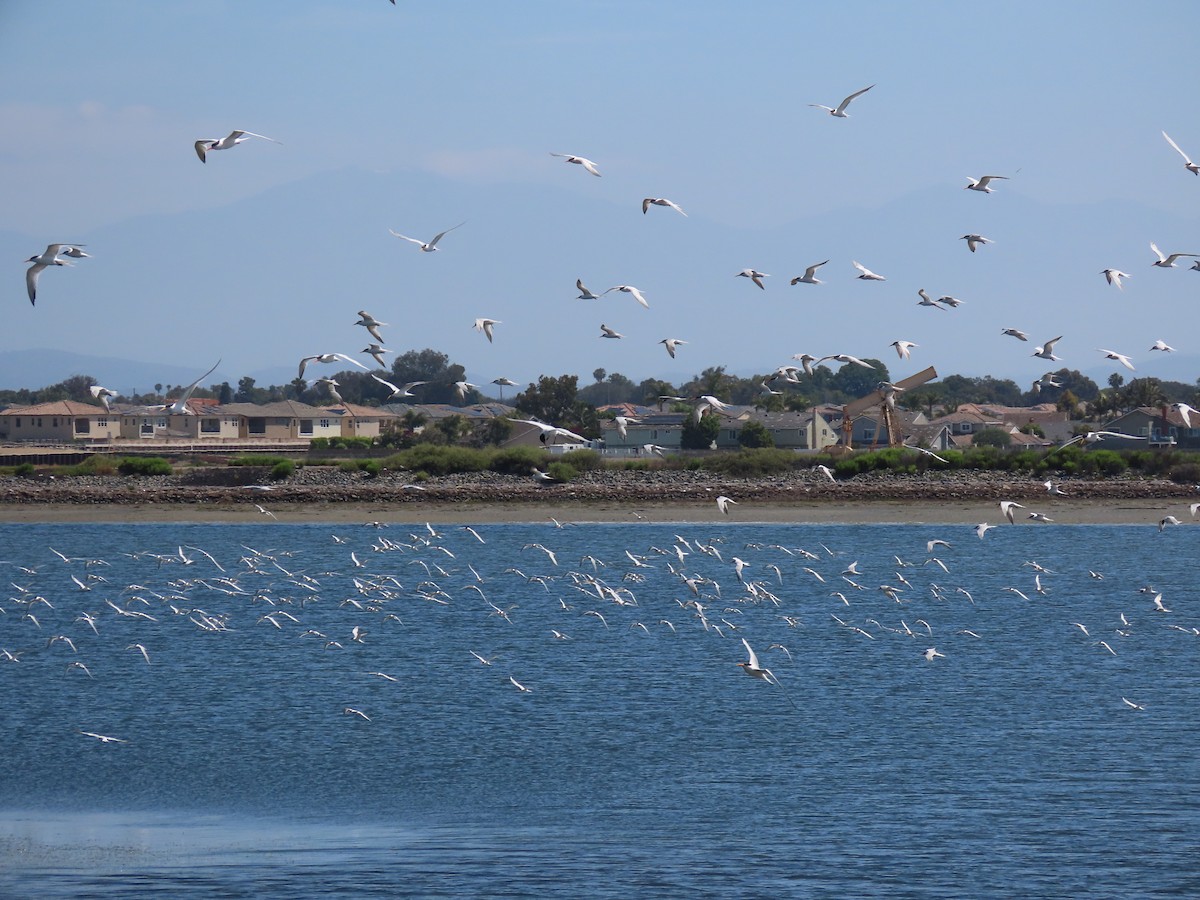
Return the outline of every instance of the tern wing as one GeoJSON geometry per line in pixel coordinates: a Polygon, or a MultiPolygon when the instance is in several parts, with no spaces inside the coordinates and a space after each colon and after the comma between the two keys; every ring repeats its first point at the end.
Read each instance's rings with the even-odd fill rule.
{"type": "Polygon", "coordinates": [[[870,89],[876,85],[872,85],[855,92],[848,96],[840,103],[835,112],[840,113],[844,112],[850,103],[855,99],[870,90],[870,89]]]}
{"type": "Polygon", "coordinates": [[[1162,131],[1163,136],[1173,149],[1181,155],[1187,165],[1190,166],[1194,164],[1187,155],[1171,138],[1165,131],[1162,131]]]}

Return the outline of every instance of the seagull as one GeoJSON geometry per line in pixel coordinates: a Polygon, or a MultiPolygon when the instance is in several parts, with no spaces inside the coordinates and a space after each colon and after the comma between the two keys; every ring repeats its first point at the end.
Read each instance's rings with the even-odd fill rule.
{"type": "Polygon", "coordinates": [[[976,252],[977,246],[981,244],[989,244],[993,241],[978,234],[971,233],[962,236],[960,239],[967,241],[968,247],[972,253],[976,252]]]}
{"type": "Polygon", "coordinates": [[[1121,699],[1124,704],[1129,708],[1135,710],[1144,711],[1144,706],[1136,703],[1122,696],[1121,699]]]}
{"type": "Polygon", "coordinates": [[[27,270],[26,277],[27,292],[32,306],[36,304],[36,295],[38,280],[42,271],[49,266],[69,266],[73,265],[57,255],[64,250],[70,251],[75,245],[57,243],[48,245],[45,251],[41,255],[31,257],[26,261],[34,264],[27,270]]]}
{"type": "Polygon", "coordinates": [[[807,104],[811,107],[818,108],[825,110],[833,117],[844,118],[849,117],[845,111],[849,104],[855,99],[873,88],[876,85],[872,85],[852,93],[840,102],[837,107],[830,107],[819,104],[807,104]]]}
{"type": "Polygon", "coordinates": [[[985,175],[978,179],[968,177],[969,184],[963,188],[986,193],[994,192],[989,183],[994,180],[1008,180],[1007,176],[985,175]]]}
{"type": "Polygon", "coordinates": [[[602,293],[606,294],[614,290],[627,293],[633,296],[635,300],[645,308],[649,309],[649,305],[639,289],[630,285],[618,285],[608,289],[602,293]]]}
{"type": "Polygon", "coordinates": [[[352,715],[357,716],[366,721],[371,721],[368,715],[356,708],[348,707],[343,708],[343,715],[352,715]]]}
{"type": "Polygon", "coordinates": [[[827,264],[829,260],[809,266],[805,271],[803,275],[791,279],[790,284],[795,285],[799,283],[812,284],[822,284],[823,282],[815,277],[815,273],[818,268],[827,264]]]}
{"type": "Polygon", "coordinates": [[[829,467],[822,464],[820,464],[814,467],[822,473],[829,482],[836,483],[836,478],[833,471],[829,467]]]}
{"type": "Polygon", "coordinates": [[[73,259],[91,258],[91,255],[78,248],[83,245],[78,245],[76,246],[67,246],[62,249],[62,254],[73,259]]]}
{"type": "Polygon", "coordinates": [[[667,338],[658,342],[664,345],[671,358],[675,358],[676,354],[676,347],[681,344],[686,344],[687,341],[671,338],[667,338]]]}
{"type": "Polygon", "coordinates": [[[749,278],[761,289],[765,289],[762,279],[770,276],[765,273],[762,273],[752,268],[747,268],[739,272],[735,277],[745,277],[749,278]]]}
{"type": "Polygon", "coordinates": [[[1131,277],[1131,275],[1117,269],[1107,268],[1101,272],[1105,277],[1108,284],[1116,286],[1119,289],[1123,289],[1123,287],[1121,279],[1131,277]]]}
{"type": "Polygon", "coordinates": [[[1170,137],[1165,131],[1162,131],[1163,136],[1173,149],[1181,155],[1185,162],[1185,168],[1195,175],[1200,175],[1200,165],[1194,163],[1170,137]]]}
{"type": "Polygon", "coordinates": [[[966,301],[949,295],[944,295],[938,298],[937,302],[948,306],[952,308],[956,308],[966,301]]]}
{"type": "Polygon", "coordinates": [[[1002,512],[1011,524],[1014,523],[1015,515],[1013,509],[1024,509],[1023,505],[1013,501],[1004,500],[999,502],[1000,507],[1002,512]]]}
{"type": "Polygon", "coordinates": [[[580,293],[577,299],[590,300],[598,300],[602,295],[598,295],[589,290],[583,283],[581,279],[577,279],[576,286],[580,293]]]}
{"type": "Polygon", "coordinates": [[[940,309],[944,310],[944,308],[940,303],[940,301],[931,298],[925,290],[922,288],[918,290],[918,295],[922,298],[918,301],[918,305],[940,309]]]}
{"type": "MultiPolygon", "coordinates": [[[[1186,427],[1191,428],[1191,415],[1194,414],[1200,415],[1200,411],[1185,403],[1178,402],[1172,404],[1171,408],[1179,413],[1184,422],[1186,427]]],[[[1193,515],[1195,514],[1193,509],[1193,515]]]]}
{"type": "Polygon", "coordinates": [[[389,231],[393,236],[418,245],[423,252],[434,252],[439,249],[436,245],[445,234],[462,226],[466,221],[436,234],[430,241],[426,242],[410,237],[401,234],[389,228],[389,231]]]}
{"type": "Polygon", "coordinates": [[[512,685],[516,687],[519,693],[532,693],[532,689],[525,686],[520,683],[510,674],[509,679],[512,685]]]}
{"type": "Polygon", "coordinates": [[[344,402],[340,394],[337,390],[339,384],[335,379],[328,377],[323,377],[316,380],[317,384],[324,384],[335,402],[340,403],[344,402]]]}
{"type": "Polygon", "coordinates": [[[477,388],[477,385],[464,381],[458,381],[453,384],[460,402],[465,402],[467,391],[471,389],[477,388]]]}
{"type": "Polygon", "coordinates": [[[376,343],[372,343],[368,347],[364,348],[360,351],[373,357],[381,368],[386,368],[386,363],[381,354],[393,352],[376,343]]]}
{"type": "Polygon", "coordinates": [[[941,653],[935,648],[927,648],[922,655],[928,661],[932,661],[937,658],[945,658],[945,655],[941,653]]]}
{"type": "Polygon", "coordinates": [[[116,392],[97,384],[89,386],[89,390],[94,399],[98,399],[102,402],[106,410],[111,411],[110,399],[117,396],[116,392]]]}
{"type": "Polygon", "coordinates": [[[1166,344],[1163,340],[1160,339],[1155,341],[1154,345],[1149,349],[1153,351],[1174,352],[1174,348],[1166,344]]]}
{"type": "Polygon", "coordinates": [[[381,327],[386,327],[388,323],[381,322],[375,319],[371,314],[364,310],[361,310],[357,312],[361,320],[355,323],[355,324],[366,328],[371,336],[375,340],[382,343],[383,339],[378,329],[381,327]]]}
{"type": "Polygon", "coordinates": [[[1151,265],[1165,268],[1176,267],[1175,260],[1182,257],[1197,257],[1199,254],[1187,253],[1174,253],[1166,256],[1162,253],[1154,242],[1150,242],[1150,249],[1158,256],[1158,260],[1151,265]]]}
{"type": "Polygon", "coordinates": [[[1043,346],[1038,346],[1032,355],[1036,357],[1046,359],[1052,361],[1060,361],[1060,358],[1053,354],[1053,349],[1055,344],[1062,339],[1062,335],[1047,341],[1043,346]]]}
{"type": "Polygon", "coordinates": [[[871,271],[856,261],[852,261],[854,267],[863,273],[856,277],[862,280],[881,281],[885,281],[886,278],[871,271]]]}
{"type": "Polygon", "coordinates": [[[367,367],[346,355],[338,353],[326,353],[305,357],[300,360],[298,370],[298,377],[303,379],[308,363],[313,362],[325,364],[333,363],[340,360],[350,363],[366,371],[367,367]]]}
{"type": "Polygon", "coordinates": [[[822,358],[824,360],[832,360],[847,364],[853,364],[870,369],[875,369],[874,366],[856,357],[846,354],[836,354],[827,356],[822,358]]]}
{"type": "Polygon", "coordinates": [[[195,151],[201,162],[206,164],[206,156],[208,152],[215,150],[223,150],[232,148],[246,141],[251,137],[255,137],[279,144],[281,142],[263,135],[243,130],[235,130],[223,139],[205,139],[197,140],[194,144],[195,151]]]}
{"type": "Polygon", "coordinates": [[[1011,336],[1021,341],[1028,341],[1028,337],[1026,333],[1014,328],[1007,328],[1002,330],[1002,335],[1011,336]]]}
{"type": "Polygon", "coordinates": [[[473,325],[474,329],[484,333],[490,344],[493,340],[493,327],[497,324],[503,324],[498,320],[494,320],[487,318],[476,318],[473,325]]]}
{"type": "Polygon", "coordinates": [[[277,516],[271,511],[265,508],[258,504],[254,504],[257,511],[261,514],[273,519],[277,519],[277,516]]]}
{"type": "Polygon", "coordinates": [[[373,373],[369,373],[371,378],[390,389],[391,393],[388,398],[389,401],[396,397],[409,397],[414,396],[411,392],[412,388],[429,383],[426,381],[417,381],[405,383],[401,388],[391,382],[379,377],[373,373]]]}
{"type": "Polygon", "coordinates": [[[1161,533],[1168,525],[1180,525],[1181,523],[1179,519],[1172,515],[1166,515],[1158,522],[1158,529],[1161,533]]]}
{"type": "Polygon", "coordinates": [[[550,152],[550,155],[557,157],[564,158],[566,162],[583,166],[589,172],[595,176],[600,177],[601,175],[594,162],[584,157],[570,154],[550,152]]]}
{"type": "Polygon", "coordinates": [[[93,738],[103,743],[128,743],[128,740],[81,730],[79,734],[93,738]]]}
{"type": "Polygon", "coordinates": [[[987,531],[998,526],[991,525],[987,523],[979,523],[974,529],[976,536],[982,540],[984,537],[987,531]]]}
{"type": "Polygon", "coordinates": [[[492,665],[493,660],[497,657],[494,656],[490,657],[485,657],[473,650],[469,650],[468,652],[483,665],[488,666],[492,665]]]}
{"type": "Polygon", "coordinates": [[[164,412],[170,415],[184,415],[188,414],[187,403],[193,393],[203,380],[213,373],[221,363],[221,358],[218,362],[206,372],[189,385],[184,388],[182,394],[169,405],[164,406],[164,412]]]}
{"type": "Polygon", "coordinates": [[[1106,359],[1111,359],[1119,362],[1124,366],[1132,371],[1134,367],[1129,356],[1105,349],[1098,348],[1098,352],[1104,353],[1106,359]]]}
{"type": "Polygon", "coordinates": [[[1055,484],[1052,480],[1048,480],[1042,483],[1049,494],[1059,496],[1067,496],[1066,492],[1063,491],[1060,486],[1055,484]]]}
{"type": "Polygon", "coordinates": [[[139,651],[143,657],[147,665],[151,664],[148,652],[145,646],[140,643],[134,643],[129,645],[124,649],[128,650],[133,649],[139,651]]]}
{"type": "Polygon", "coordinates": [[[642,210],[645,215],[650,205],[668,207],[673,209],[682,215],[687,215],[677,204],[670,200],[665,198],[644,198],[642,202],[642,210]]]}
{"type": "Polygon", "coordinates": [[[717,506],[721,513],[728,515],[729,511],[729,505],[734,504],[735,506],[737,502],[726,496],[722,495],[716,498],[717,506]]]}
{"type": "Polygon", "coordinates": [[[1047,523],[1052,523],[1054,520],[1038,512],[1032,512],[1028,514],[1028,519],[1035,521],[1047,523]]]}
{"type": "Polygon", "coordinates": [[[625,337],[611,328],[604,324],[600,325],[602,334],[600,335],[602,338],[617,339],[625,337]]]}
{"type": "Polygon", "coordinates": [[[552,444],[561,439],[574,443],[586,443],[586,438],[567,429],[553,426],[536,420],[522,420],[513,418],[511,422],[533,426],[540,430],[539,439],[542,444],[552,444]]]}
{"type": "Polygon", "coordinates": [[[516,386],[518,383],[504,376],[494,379],[490,382],[500,387],[501,400],[503,398],[503,388],[506,386],[516,386]]]}

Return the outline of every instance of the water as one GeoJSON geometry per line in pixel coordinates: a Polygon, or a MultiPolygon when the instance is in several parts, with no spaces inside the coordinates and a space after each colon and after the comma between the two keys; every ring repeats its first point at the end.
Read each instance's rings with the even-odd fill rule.
{"type": "Polygon", "coordinates": [[[1196,710],[1200,695],[1195,529],[1134,526],[1002,526],[979,541],[967,526],[785,526],[718,523],[710,525],[476,525],[484,544],[461,526],[371,528],[359,525],[0,525],[8,600],[0,601],[0,645],[20,659],[0,662],[0,727],[10,740],[0,779],[0,897],[566,896],[576,897],[1196,895],[1200,818],[1196,710]],[[780,684],[744,676],[744,636],[780,684]],[[839,574],[857,560],[859,591],[839,574]],[[1151,584],[1170,612],[1155,612],[1151,584]],[[897,586],[899,603],[877,588],[897,586]],[[81,731],[120,738],[105,744],[81,731]]]}

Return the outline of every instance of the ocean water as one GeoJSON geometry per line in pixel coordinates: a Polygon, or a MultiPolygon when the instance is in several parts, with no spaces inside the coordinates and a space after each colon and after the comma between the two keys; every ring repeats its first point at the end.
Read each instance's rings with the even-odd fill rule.
{"type": "Polygon", "coordinates": [[[105,524],[0,526],[1,647],[18,660],[0,659],[0,732],[8,738],[0,779],[0,897],[384,897],[1197,896],[1200,835],[1200,625],[1197,527],[1003,525],[979,540],[968,526],[738,524],[714,520],[711,524],[515,524],[455,526],[105,524]],[[744,638],[777,683],[746,676],[744,638]]]}

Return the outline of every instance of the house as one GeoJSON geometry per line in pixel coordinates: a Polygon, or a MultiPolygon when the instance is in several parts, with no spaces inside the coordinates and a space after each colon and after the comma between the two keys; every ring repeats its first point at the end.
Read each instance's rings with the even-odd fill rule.
{"type": "Polygon", "coordinates": [[[129,407],[122,410],[120,418],[120,437],[125,440],[188,440],[193,441],[216,440],[235,440],[239,438],[241,422],[239,417],[224,410],[212,401],[189,399],[186,405],[186,413],[171,415],[164,406],[129,407]]]}
{"type": "Polygon", "coordinates": [[[337,405],[326,407],[326,411],[338,418],[341,437],[378,438],[383,432],[391,430],[399,417],[395,414],[381,408],[369,407],[348,403],[342,403],[337,405]]]}
{"type": "Polygon", "coordinates": [[[222,416],[236,416],[240,420],[238,438],[247,439],[286,440],[339,437],[342,433],[341,417],[326,409],[291,400],[284,400],[261,405],[246,403],[232,403],[218,407],[222,416]]]}
{"type": "Polygon", "coordinates": [[[119,435],[120,417],[101,406],[69,401],[55,401],[28,406],[10,408],[0,413],[0,440],[9,441],[62,442],[75,441],[107,441],[119,435]]]}
{"type": "Polygon", "coordinates": [[[813,411],[796,411],[770,412],[755,410],[743,421],[758,421],[771,433],[775,448],[784,449],[820,449],[837,443],[839,435],[833,424],[821,414],[813,411]]]}
{"type": "Polygon", "coordinates": [[[1190,423],[1185,422],[1179,411],[1169,406],[1157,407],[1139,407],[1105,424],[1101,430],[1130,435],[1130,439],[1114,438],[1106,436],[1091,446],[1109,449],[1135,449],[1147,447],[1172,445],[1180,449],[1200,450],[1200,420],[1194,415],[1190,416],[1190,423]]]}

